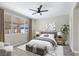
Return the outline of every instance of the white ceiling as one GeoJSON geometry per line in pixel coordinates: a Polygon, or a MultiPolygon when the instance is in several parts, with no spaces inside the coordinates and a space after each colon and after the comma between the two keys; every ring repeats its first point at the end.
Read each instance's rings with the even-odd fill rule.
{"type": "Polygon", "coordinates": [[[70,11],[72,7],[72,4],[74,3],[68,2],[0,2],[0,7],[4,7],[3,8],[11,10],[21,14],[29,17],[32,18],[36,19],[49,17],[60,16],[58,15],[68,14],[70,11]],[[34,14],[34,12],[29,10],[29,9],[33,9],[38,10],[36,9],[40,6],[38,5],[43,5],[42,9],[44,10],[48,10],[48,12],[44,12],[42,13],[43,15],[38,14],[32,15],[33,12],[34,14]]]}

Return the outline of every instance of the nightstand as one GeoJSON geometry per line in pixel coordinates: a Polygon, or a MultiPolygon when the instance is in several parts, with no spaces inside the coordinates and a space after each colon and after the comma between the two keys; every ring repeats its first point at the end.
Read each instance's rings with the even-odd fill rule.
{"type": "Polygon", "coordinates": [[[56,40],[57,44],[60,45],[64,45],[64,38],[62,36],[58,35],[55,40],[56,40]]]}

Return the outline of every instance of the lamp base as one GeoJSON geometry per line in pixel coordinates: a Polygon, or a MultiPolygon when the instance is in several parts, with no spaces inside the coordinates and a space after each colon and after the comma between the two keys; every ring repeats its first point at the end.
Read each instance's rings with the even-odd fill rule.
{"type": "Polygon", "coordinates": [[[39,37],[39,35],[36,35],[36,37],[39,37]]]}

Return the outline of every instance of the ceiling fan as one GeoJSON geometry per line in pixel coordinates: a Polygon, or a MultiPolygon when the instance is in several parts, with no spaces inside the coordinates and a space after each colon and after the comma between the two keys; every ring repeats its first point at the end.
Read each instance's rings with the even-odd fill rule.
{"type": "Polygon", "coordinates": [[[28,9],[30,10],[36,12],[31,15],[33,15],[39,13],[41,16],[42,14],[42,12],[47,12],[49,10],[42,10],[40,9],[44,6],[42,5],[41,5],[36,9],[38,10],[28,9]]]}

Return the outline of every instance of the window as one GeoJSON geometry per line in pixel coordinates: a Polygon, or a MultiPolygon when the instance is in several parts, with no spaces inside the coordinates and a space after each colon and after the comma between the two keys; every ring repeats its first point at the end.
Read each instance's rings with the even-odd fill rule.
{"type": "Polygon", "coordinates": [[[27,23],[21,23],[20,25],[21,33],[25,33],[28,29],[29,27],[27,23]]]}
{"type": "Polygon", "coordinates": [[[4,30],[6,34],[13,33],[26,33],[27,29],[28,31],[29,26],[26,20],[21,19],[23,18],[13,17],[15,16],[5,14],[4,27],[5,30],[4,30]]]}

